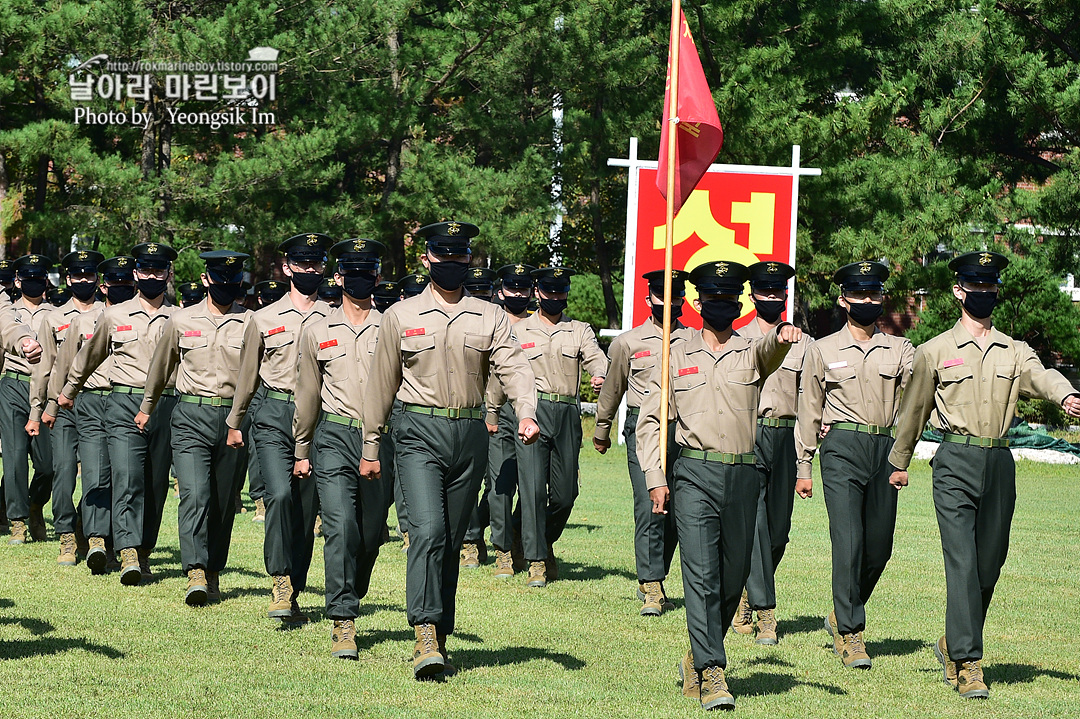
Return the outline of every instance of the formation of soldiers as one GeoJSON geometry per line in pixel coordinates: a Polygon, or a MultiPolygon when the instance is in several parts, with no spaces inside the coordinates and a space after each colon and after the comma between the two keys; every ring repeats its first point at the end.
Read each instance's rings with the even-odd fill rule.
{"type": "Polygon", "coordinates": [[[634,548],[641,616],[656,616],[672,609],[664,584],[678,543],[690,649],[677,665],[685,693],[709,709],[735,706],[725,680],[727,627],[767,645],[778,643],[776,572],[786,550],[795,496],[812,497],[811,460],[818,452],[832,548],[832,610],[824,621],[843,667],[868,669],[866,606],[891,554],[898,498],[916,441],[928,420],[946,436],[933,467],[934,496],[945,557],[948,602],[944,634],[935,647],[945,682],[967,698],[989,695],[981,669],[983,621],[1007,552],[1016,475],[1006,436],[1019,396],[1047,398],[1080,417],[1080,395],[1059,372],[1044,368],[1028,346],[997,331],[990,321],[1006,259],[992,251],[963,254],[950,262],[962,315],[955,327],[918,348],[877,328],[889,269],[871,260],[840,267],[833,278],[847,319],[841,331],[814,341],[783,318],[794,269],[780,262],[710,262],[672,275],[667,455],[661,452],[664,272],[648,272],[650,318],[614,340],[606,356],[589,326],[565,315],[573,271],[514,264],[495,270],[469,267],[477,226],[452,220],[420,228],[425,273],[381,282],[382,244],[370,239],[335,240],[313,232],[281,242],[283,281],[260,282],[256,311],[243,308],[245,253],[206,251],[200,281],[176,285],[182,308],[165,298],[176,251],[150,242],[110,260],[93,251],[72,252],[61,262],[72,297],[56,309],[44,303],[49,258],[32,254],[0,268],[0,281],[15,301],[0,303],[2,486],[12,545],[47,538],[41,509],[51,498],[61,566],[84,562],[95,575],[117,570],[121,584],[135,586],[149,580],[172,466],[179,486],[179,538],[188,606],[219,601],[238,495],[246,476],[265,532],[264,561],[271,592],[267,616],[293,625],[309,621],[298,600],[307,585],[317,518],[321,519],[332,656],[358,659],[355,623],[387,530],[388,509],[395,504],[407,557],[406,616],[415,633],[413,671],[418,679],[452,675],[446,639],[454,632],[458,572],[486,562],[485,530],[490,526],[494,574],[540,589],[559,577],[555,548],[578,497],[582,371],[599,394],[593,447],[604,454],[621,401],[635,519],[634,548]],[[704,328],[692,331],[679,322],[689,281],[704,328]],[[735,332],[747,284],[756,318],[735,332]],[[73,502],[81,466],[82,501],[73,502]]]}

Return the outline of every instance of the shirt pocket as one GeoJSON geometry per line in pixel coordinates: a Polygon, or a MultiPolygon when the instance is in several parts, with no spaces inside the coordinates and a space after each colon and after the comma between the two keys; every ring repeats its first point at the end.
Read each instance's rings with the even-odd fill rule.
{"type": "Polygon", "coordinates": [[[266,356],[271,357],[280,356],[290,351],[295,341],[294,333],[290,331],[282,331],[272,334],[265,335],[263,340],[266,356]]]}
{"type": "Polygon", "coordinates": [[[975,397],[974,376],[971,367],[961,365],[956,367],[943,368],[938,371],[938,390],[943,404],[947,406],[960,406],[973,404],[975,397]]]}
{"type": "Polygon", "coordinates": [[[1017,378],[1019,373],[1016,364],[995,365],[993,375],[991,379],[991,391],[990,400],[996,404],[1008,404],[1015,401],[1019,393],[1017,378]]]}
{"type": "Polygon", "coordinates": [[[419,335],[410,337],[403,337],[400,341],[403,366],[415,377],[424,377],[436,375],[438,369],[438,363],[435,357],[435,337],[430,335],[419,335]]]}
{"type": "MultiPolygon", "coordinates": [[[[183,336],[178,339],[178,345],[181,357],[181,361],[199,358],[200,350],[205,350],[208,345],[208,338],[200,335],[198,336],[183,336]],[[194,353],[194,357],[188,358],[190,353],[194,353]]],[[[193,368],[194,369],[209,369],[209,367],[193,368]]]]}
{"type": "Polygon", "coordinates": [[[483,334],[475,334],[465,333],[463,341],[463,357],[467,373],[473,376],[478,376],[488,365],[491,352],[491,339],[489,335],[483,334]]]}
{"type": "Polygon", "coordinates": [[[678,416],[685,422],[689,418],[707,411],[714,403],[714,399],[709,391],[706,375],[700,373],[672,378],[671,388],[678,416]]]}
{"type": "Polygon", "coordinates": [[[830,368],[826,367],[825,374],[826,390],[850,388],[854,383],[856,379],[856,373],[853,367],[830,368]]]}
{"type": "Polygon", "coordinates": [[[553,351],[553,355],[558,364],[560,373],[565,377],[574,379],[575,383],[580,380],[581,368],[579,357],[580,353],[580,348],[574,345],[568,344],[561,344],[557,349],[553,351]]]}
{"type": "Polygon", "coordinates": [[[760,374],[756,368],[739,368],[730,370],[725,374],[725,379],[729,386],[727,392],[732,409],[740,411],[757,410],[760,394],[759,388],[760,374]]]}
{"type": "Polygon", "coordinates": [[[346,347],[340,344],[316,350],[316,360],[320,367],[329,367],[328,374],[333,376],[334,379],[344,378],[349,376],[349,361],[343,361],[346,357],[347,351],[346,347]]]}
{"type": "Polygon", "coordinates": [[[113,332],[110,339],[114,352],[119,352],[129,354],[133,351],[134,344],[139,337],[138,330],[125,330],[113,332]]]}

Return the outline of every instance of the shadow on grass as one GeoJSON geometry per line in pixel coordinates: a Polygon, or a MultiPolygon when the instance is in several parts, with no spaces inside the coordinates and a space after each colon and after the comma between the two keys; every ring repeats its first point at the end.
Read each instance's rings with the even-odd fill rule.
{"type": "Polygon", "coordinates": [[[589,533],[590,533],[603,528],[603,525],[568,522],[565,526],[565,529],[571,530],[582,529],[589,533]]]}
{"type": "MultiPolygon", "coordinates": [[[[153,579],[143,584],[154,584],[167,579],[187,578],[187,574],[183,569],[181,552],[177,547],[156,548],[150,558],[150,567],[154,574],[153,579]]],[[[222,579],[228,582],[229,577],[238,575],[247,577],[267,579],[268,587],[246,590],[236,590],[235,596],[248,593],[269,592],[269,578],[265,573],[235,566],[227,566],[221,573],[222,579]]]]}
{"type": "Polygon", "coordinates": [[[827,633],[824,626],[825,614],[820,615],[803,615],[787,620],[781,619],[778,623],[778,629],[783,634],[803,634],[808,633],[821,632],[827,636],[827,633]]]}
{"type": "MultiPolygon", "coordinates": [[[[45,636],[54,631],[55,627],[49,622],[35,618],[25,617],[0,617],[0,625],[18,625],[36,637],[30,640],[8,640],[0,643],[0,660],[14,660],[61,653],[80,649],[102,655],[112,659],[120,659],[124,657],[124,653],[109,646],[94,643],[82,638],[54,637],[45,636]]],[[[14,605],[8,599],[6,607],[14,605]]]]}
{"type": "Polygon", "coordinates": [[[917,653],[931,646],[929,642],[923,640],[909,639],[890,639],[866,642],[867,650],[871,657],[884,656],[903,656],[917,653]]]}
{"type": "Polygon", "coordinates": [[[818,682],[804,681],[790,675],[770,672],[756,672],[745,677],[729,676],[729,685],[733,694],[737,695],[772,695],[786,693],[800,686],[810,687],[837,696],[843,696],[847,694],[843,689],[835,686],[818,682]]]}
{"type": "Polygon", "coordinates": [[[1006,663],[1008,664],[989,664],[984,666],[984,674],[989,684],[1013,684],[1030,683],[1043,676],[1066,681],[1080,681],[1080,675],[1054,670],[1050,670],[1027,664],[1006,663]]]}
{"type": "Polygon", "coordinates": [[[586,662],[570,654],[552,651],[545,648],[531,647],[507,647],[500,649],[465,649],[455,650],[450,647],[450,660],[463,672],[484,667],[496,667],[523,664],[539,660],[551,661],[570,671],[578,671],[586,667],[586,662]]]}
{"type": "Polygon", "coordinates": [[[744,662],[744,666],[759,666],[764,665],[793,668],[795,665],[779,657],[771,655],[759,656],[744,662]]]}
{"type": "Polygon", "coordinates": [[[600,580],[612,575],[637,583],[636,573],[625,569],[584,564],[573,562],[564,561],[560,559],[558,565],[558,581],[579,581],[600,580]]]}

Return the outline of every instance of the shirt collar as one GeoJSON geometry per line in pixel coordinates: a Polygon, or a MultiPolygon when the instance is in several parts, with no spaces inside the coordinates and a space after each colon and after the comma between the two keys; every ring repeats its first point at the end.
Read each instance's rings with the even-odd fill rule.
{"type": "Polygon", "coordinates": [[[451,318],[464,314],[482,315],[475,308],[474,302],[487,302],[464,294],[462,298],[452,307],[448,308],[441,304],[434,296],[434,290],[430,284],[418,295],[414,299],[417,305],[417,312],[422,315],[433,311],[437,311],[451,318]]]}
{"type": "Polygon", "coordinates": [[[733,333],[731,337],[721,350],[716,355],[709,347],[704,340],[703,334],[704,330],[696,330],[693,334],[687,341],[685,345],[685,351],[687,355],[701,352],[705,352],[717,362],[730,352],[743,351],[749,348],[752,344],[751,340],[733,333]]]}
{"type": "Polygon", "coordinates": [[[839,349],[853,348],[871,348],[886,345],[885,334],[879,328],[875,326],[871,339],[866,343],[862,343],[855,339],[851,333],[849,324],[846,321],[840,332],[839,343],[839,349]]]}
{"type": "MultiPolygon", "coordinates": [[[[961,321],[958,320],[951,330],[953,338],[958,348],[970,343],[978,346],[978,343],[974,336],[962,325],[961,321]]],[[[1008,346],[1009,337],[992,325],[989,336],[990,342],[988,346],[995,344],[1003,346],[1008,346]]]]}
{"type": "Polygon", "coordinates": [[[379,324],[381,315],[372,303],[371,309],[364,322],[360,325],[353,325],[346,316],[342,307],[334,308],[332,312],[327,316],[327,322],[328,326],[342,326],[347,328],[355,334],[359,334],[368,328],[379,324]]]}

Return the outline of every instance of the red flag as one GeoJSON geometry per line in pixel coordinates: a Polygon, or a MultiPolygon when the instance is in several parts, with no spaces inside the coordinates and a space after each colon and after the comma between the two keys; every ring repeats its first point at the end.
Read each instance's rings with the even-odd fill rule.
{"type": "MultiPolygon", "coordinates": [[[[678,119],[675,161],[675,213],[679,210],[716,157],[722,146],[723,133],[716,108],[697,51],[684,15],[680,12],[678,98],[674,114],[678,119]]],[[[669,47],[668,72],[668,84],[665,94],[657,180],[657,188],[666,199],[668,133],[672,122],[670,90],[672,48],[669,47]]]]}

